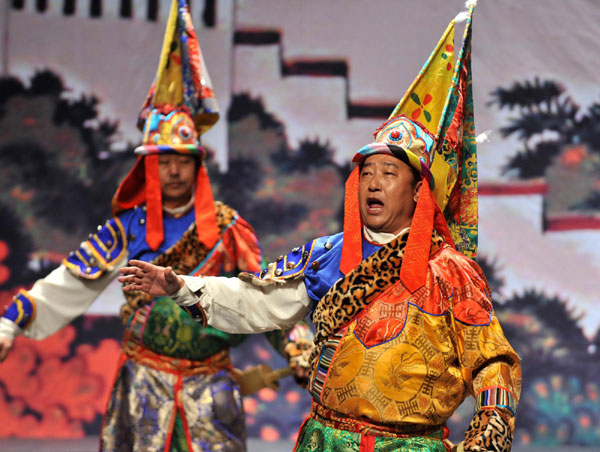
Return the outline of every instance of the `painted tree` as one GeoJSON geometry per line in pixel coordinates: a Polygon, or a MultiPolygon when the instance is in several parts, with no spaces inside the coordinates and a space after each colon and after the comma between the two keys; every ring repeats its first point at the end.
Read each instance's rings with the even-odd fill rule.
{"type": "Polygon", "coordinates": [[[536,79],[517,82],[508,88],[498,88],[492,94],[492,105],[517,113],[501,131],[504,136],[514,135],[522,142],[522,147],[508,162],[504,169],[504,173],[520,179],[545,178],[550,187],[546,199],[549,211],[590,210],[600,210],[600,103],[596,102],[583,109],[567,94],[565,88],[555,81],[536,79]],[[570,191],[562,190],[563,186],[570,186],[570,191]]]}

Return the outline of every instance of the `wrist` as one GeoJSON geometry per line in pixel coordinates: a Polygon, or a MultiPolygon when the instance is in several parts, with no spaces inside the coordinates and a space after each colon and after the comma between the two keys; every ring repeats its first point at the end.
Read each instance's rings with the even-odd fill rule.
{"type": "Polygon", "coordinates": [[[5,317],[0,317],[0,336],[8,337],[14,339],[22,332],[21,328],[13,321],[5,317]]]}

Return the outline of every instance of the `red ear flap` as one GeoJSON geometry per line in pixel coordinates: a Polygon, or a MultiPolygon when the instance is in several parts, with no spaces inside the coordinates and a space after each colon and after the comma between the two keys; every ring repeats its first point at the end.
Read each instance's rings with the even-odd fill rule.
{"type": "Polygon", "coordinates": [[[437,204],[431,192],[428,181],[424,180],[421,188],[419,197],[411,224],[410,231],[402,263],[400,274],[400,278],[403,285],[412,293],[425,285],[433,230],[435,209],[437,204]]]}
{"type": "Polygon", "coordinates": [[[135,164],[120,184],[112,200],[112,214],[116,215],[124,210],[126,210],[145,203],[145,172],[144,157],[139,156],[135,164]]]}
{"type": "Polygon", "coordinates": [[[159,171],[158,159],[158,155],[146,155],[145,160],[146,194],[146,206],[147,210],[146,214],[146,241],[152,250],[156,251],[164,239],[163,222],[162,200],[159,171]]]}
{"type": "Polygon", "coordinates": [[[344,216],[343,237],[343,241],[340,267],[340,271],[345,274],[349,273],[353,269],[362,261],[362,220],[360,214],[358,196],[359,174],[359,169],[357,166],[351,173],[345,184],[344,216]]]}
{"type": "Polygon", "coordinates": [[[219,238],[219,231],[217,223],[215,206],[208,174],[203,164],[198,169],[196,181],[195,204],[195,215],[197,232],[200,240],[208,249],[213,249],[219,238]]]}

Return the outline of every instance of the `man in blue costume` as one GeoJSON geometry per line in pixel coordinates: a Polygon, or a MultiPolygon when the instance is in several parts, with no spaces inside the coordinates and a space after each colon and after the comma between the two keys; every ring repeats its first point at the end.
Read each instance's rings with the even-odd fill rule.
{"type": "MultiPolygon", "coordinates": [[[[203,161],[205,153],[198,140],[219,118],[218,108],[185,0],[174,0],[168,22],[157,77],[142,111],[140,122],[144,143],[136,149],[139,159],[119,187],[113,199],[113,217],[45,278],[36,282],[30,290],[19,292],[0,320],[0,362],[6,358],[16,335],[21,334],[34,339],[42,339],[52,334],[85,311],[131,258],[171,266],[180,273],[194,275],[221,275],[260,270],[261,252],[254,230],[230,207],[213,200],[208,177],[203,161]]],[[[242,397],[230,359],[229,348],[240,344],[244,336],[198,325],[167,297],[155,298],[139,293],[125,293],[127,301],[121,312],[125,328],[118,369],[107,406],[100,439],[100,451],[244,451],[246,438],[242,397]]],[[[293,333],[302,336],[307,327],[293,333]]]]}

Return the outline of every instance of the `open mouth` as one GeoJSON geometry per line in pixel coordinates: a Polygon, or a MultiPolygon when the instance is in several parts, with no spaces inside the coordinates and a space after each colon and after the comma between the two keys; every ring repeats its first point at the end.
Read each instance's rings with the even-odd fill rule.
{"type": "Polygon", "coordinates": [[[367,207],[368,213],[373,214],[379,213],[383,210],[384,204],[381,200],[376,198],[370,197],[371,198],[367,198],[367,207]]]}

